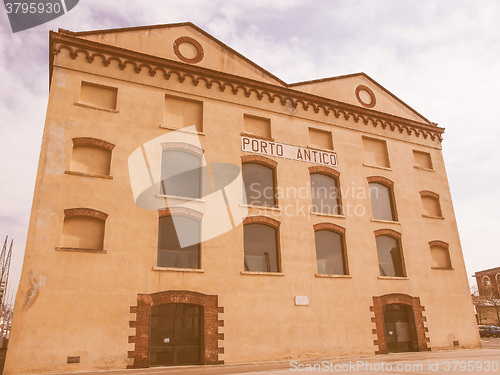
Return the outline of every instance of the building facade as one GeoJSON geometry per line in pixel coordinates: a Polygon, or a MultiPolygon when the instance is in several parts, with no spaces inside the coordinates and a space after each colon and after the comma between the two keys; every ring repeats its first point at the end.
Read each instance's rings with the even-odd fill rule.
{"type": "Polygon", "coordinates": [[[292,84],[284,82],[191,23],[86,32],[58,31],[50,34],[50,94],[21,281],[17,297],[5,374],[19,374],[195,364],[219,364],[316,358],[395,352],[480,347],[477,329],[441,148],[443,129],[432,123],[363,73],[292,84]]]}
{"type": "Polygon", "coordinates": [[[475,307],[477,320],[479,324],[490,325],[500,325],[500,267],[495,268],[489,269],[476,272],[473,276],[474,278],[475,276],[478,289],[478,295],[473,295],[473,300],[475,307]]]}

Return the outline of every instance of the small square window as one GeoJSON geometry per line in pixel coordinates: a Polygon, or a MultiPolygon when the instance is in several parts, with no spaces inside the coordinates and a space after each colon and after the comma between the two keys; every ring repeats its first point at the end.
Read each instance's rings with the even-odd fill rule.
{"type": "Polygon", "coordinates": [[[433,166],[431,157],[430,153],[413,150],[414,160],[414,166],[418,168],[430,170],[433,170],[433,166]]]}
{"type": "Polygon", "coordinates": [[[364,164],[371,166],[381,167],[386,168],[390,168],[390,166],[386,142],[383,140],[365,137],[363,136],[364,164]]]}
{"type": "Polygon", "coordinates": [[[173,128],[178,129],[191,126],[195,126],[198,132],[203,132],[203,102],[172,96],[165,96],[164,117],[164,125],[173,128]]]}
{"type": "Polygon", "coordinates": [[[321,130],[312,128],[309,128],[309,145],[316,148],[333,150],[333,144],[332,133],[328,131],[321,130]]]}
{"type": "Polygon", "coordinates": [[[255,135],[265,138],[271,138],[271,124],[270,119],[262,118],[244,114],[244,133],[255,135]]]}
{"type": "Polygon", "coordinates": [[[86,82],[82,82],[81,86],[80,99],[79,98],[80,103],[102,108],[113,110],[116,110],[117,106],[117,88],[86,82]]]}

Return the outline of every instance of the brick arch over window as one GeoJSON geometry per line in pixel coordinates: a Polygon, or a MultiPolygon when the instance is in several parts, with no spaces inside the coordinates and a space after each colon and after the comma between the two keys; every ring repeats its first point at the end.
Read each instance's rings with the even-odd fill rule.
{"type": "Polygon", "coordinates": [[[163,142],[165,143],[161,143],[162,149],[162,151],[171,150],[178,150],[190,152],[194,154],[201,155],[199,156],[203,155],[204,151],[203,149],[194,145],[184,142],[163,142]]]}
{"type": "Polygon", "coordinates": [[[374,233],[375,237],[384,235],[387,236],[393,237],[399,239],[401,239],[401,234],[391,229],[381,229],[374,231],[374,233]]]}
{"type": "Polygon", "coordinates": [[[176,215],[188,217],[197,220],[201,220],[204,214],[200,212],[189,208],[187,207],[173,207],[171,208],[165,208],[158,210],[158,215],[161,219],[161,217],[170,216],[174,216],[176,215]]]}
{"type": "Polygon", "coordinates": [[[423,313],[425,311],[425,307],[421,305],[419,297],[414,297],[404,294],[389,294],[385,295],[373,297],[373,306],[370,307],[370,311],[374,312],[374,317],[371,318],[372,323],[375,323],[375,327],[372,331],[372,333],[377,335],[377,339],[373,343],[379,347],[375,354],[387,354],[388,350],[385,335],[383,309],[384,305],[395,304],[401,304],[411,307],[413,314],[413,319],[411,323],[415,329],[417,338],[418,351],[428,351],[432,350],[426,344],[431,340],[426,335],[428,329],[424,324],[427,320],[423,313]]]}
{"type": "Polygon", "coordinates": [[[338,179],[340,177],[340,173],[336,170],[332,168],[324,166],[313,166],[308,168],[311,174],[316,173],[324,174],[338,179]]]}
{"type": "Polygon", "coordinates": [[[435,199],[439,199],[439,194],[426,190],[422,191],[419,192],[419,193],[421,197],[430,197],[435,199]]]}
{"type": "Polygon", "coordinates": [[[249,216],[249,217],[244,218],[243,225],[252,224],[262,224],[270,226],[276,229],[278,229],[280,225],[280,221],[264,216],[249,216]]]}
{"type": "Polygon", "coordinates": [[[73,144],[75,146],[91,146],[101,148],[110,151],[112,151],[115,146],[115,145],[100,139],[93,138],[89,137],[78,137],[76,138],[72,138],[73,144]]]}
{"type": "Polygon", "coordinates": [[[136,329],[135,336],[129,336],[129,343],[135,343],[135,349],[128,352],[128,358],[132,358],[134,363],[126,367],[131,368],[145,368],[149,366],[149,332],[151,313],[151,307],[171,303],[176,303],[191,304],[203,307],[203,325],[204,329],[202,347],[202,363],[208,365],[223,364],[224,360],[219,360],[218,355],[224,353],[224,348],[218,345],[218,340],[224,340],[224,333],[218,333],[218,327],[224,327],[224,321],[218,319],[218,314],[224,312],[224,308],[218,306],[218,295],[208,295],[196,292],[181,290],[171,291],[165,291],[149,294],[138,294],[137,299],[137,306],[130,306],[130,312],[136,315],[136,321],[130,321],[129,326],[136,329]]]}
{"type": "Polygon", "coordinates": [[[328,230],[336,232],[341,234],[345,234],[346,229],[342,227],[332,223],[318,223],[313,226],[314,231],[324,230],[328,230]]]}
{"type": "Polygon", "coordinates": [[[263,155],[245,155],[241,157],[242,164],[245,163],[257,163],[265,165],[272,168],[276,168],[278,164],[276,161],[270,158],[262,156],[263,155]]]}
{"type": "Polygon", "coordinates": [[[370,176],[366,178],[369,183],[381,183],[379,184],[385,185],[392,188],[394,186],[394,182],[391,180],[385,177],[381,176],[370,176]]]}

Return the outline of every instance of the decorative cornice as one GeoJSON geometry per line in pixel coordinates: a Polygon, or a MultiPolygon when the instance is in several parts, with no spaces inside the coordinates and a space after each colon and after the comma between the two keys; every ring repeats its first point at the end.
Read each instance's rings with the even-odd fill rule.
{"type": "Polygon", "coordinates": [[[363,108],[315,95],[291,89],[290,85],[280,86],[171,60],[79,38],[69,34],[50,31],[50,79],[52,75],[54,56],[60,53],[62,49],[66,49],[72,59],[76,59],[80,54],[84,55],[89,64],[99,60],[107,68],[112,60],[116,61],[120,69],[124,70],[130,64],[138,75],[144,69],[153,77],[159,72],[163,73],[164,78],[168,80],[175,75],[180,83],[185,83],[187,77],[194,87],[203,82],[208,90],[216,87],[223,93],[228,87],[232,94],[236,95],[241,91],[248,99],[253,93],[259,101],[265,97],[273,104],[277,99],[282,106],[292,107],[296,109],[300,105],[305,112],[311,109],[316,113],[322,112],[327,116],[332,115],[336,118],[342,117],[347,121],[352,119],[357,123],[361,122],[365,125],[379,126],[383,129],[388,129],[425,138],[438,139],[440,143],[445,129],[431,124],[427,124],[384,113],[371,109],[363,108]]]}

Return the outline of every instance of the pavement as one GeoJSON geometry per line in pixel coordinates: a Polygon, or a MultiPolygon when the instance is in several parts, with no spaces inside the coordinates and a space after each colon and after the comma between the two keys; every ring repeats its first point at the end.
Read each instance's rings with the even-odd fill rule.
{"type": "Polygon", "coordinates": [[[500,338],[482,339],[483,349],[462,349],[442,351],[400,353],[357,357],[345,357],[311,361],[286,361],[250,364],[239,364],[207,366],[159,367],[144,369],[119,370],[90,372],[66,373],[64,374],[93,375],[168,375],[228,375],[232,374],[271,375],[306,374],[368,374],[387,375],[391,374],[432,375],[454,374],[475,375],[500,374],[500,338]]]}

